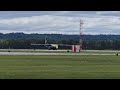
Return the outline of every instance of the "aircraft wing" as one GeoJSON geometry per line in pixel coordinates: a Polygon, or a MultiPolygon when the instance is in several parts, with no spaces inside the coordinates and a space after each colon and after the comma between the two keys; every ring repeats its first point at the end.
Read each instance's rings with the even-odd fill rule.
{"type": "Polygon", "coordinates": [[[29,44],[32,45],[46,45],[44,44],[29,44]]]}
{"type": "Polygon", "coordinates": [[[32,44],[30,45],[41,46],[47,46],[51,44],[32,44]]]}
{"type": "Polygon", "coordinates": [[[63,44],[57,44],[60,46],[71,46],[73,45],[63,44]]]}

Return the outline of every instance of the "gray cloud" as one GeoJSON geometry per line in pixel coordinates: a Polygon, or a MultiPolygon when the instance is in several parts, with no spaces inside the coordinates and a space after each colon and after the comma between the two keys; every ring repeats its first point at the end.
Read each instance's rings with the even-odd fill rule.
{"type": "Polygon", "coordinates": [[[111,12],[105,11],[107,12],[89,11],[5,11],[1,11],[0,14],[0,32],[4,33],[9,32],[16,32],[33,33],[53,33],[70,34],[79,34],[79,28],[80,28],[79,24],[80,19],[84,19],[83,20],[85,24],[83,26],[83,33],[86,34],[105,34],[103,33],[112,34],[116,34],[120,33],[120,18],[118,15],[120,15],[120,12],[111,12]],[[117,15],[113,15],[113,14],[117,14],[117,15]]]}

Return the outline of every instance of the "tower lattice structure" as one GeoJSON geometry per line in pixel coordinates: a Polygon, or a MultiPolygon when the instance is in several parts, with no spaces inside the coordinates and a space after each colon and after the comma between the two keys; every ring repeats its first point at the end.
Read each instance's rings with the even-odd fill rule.
{"type": "Polygon", "coordinates": [[[83,24],[84,24],[82,20],[80,20],[80,30],[79,35],[80,33],[80,37],[79,46],[80,44],[79,49],[79,51],[80,53],[83,48],[83,40],[82,35],[83,37],[82,28],[83,24]]]}

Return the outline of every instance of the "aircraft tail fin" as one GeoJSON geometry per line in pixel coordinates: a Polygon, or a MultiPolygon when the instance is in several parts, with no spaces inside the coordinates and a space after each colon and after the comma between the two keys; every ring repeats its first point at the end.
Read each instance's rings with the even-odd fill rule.
{"type": "Polygon", "coordinates": [[[45,36],[45,46],[47,44],[47,40],[45,36]]]}

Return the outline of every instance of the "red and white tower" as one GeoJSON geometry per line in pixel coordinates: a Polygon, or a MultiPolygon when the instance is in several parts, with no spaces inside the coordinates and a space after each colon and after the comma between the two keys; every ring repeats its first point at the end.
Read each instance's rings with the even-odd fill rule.
{"type": "Polygon", "coordinates": [[[83,24],[84,24],[82,20],[80,20],[80,25],[79,38],[79,45],[72,45],[72,52],[81,52],[82,48],[83,44],[82,46],[83,42],[82,37],[83,36],[82,29],[83,24]]]}
{"type": "Polygon", "coordinates": [[[80,34],[79,47],[79,52],[81,52],[83,45],[82,47],[83,43],[82,36],[83,35],[82,31],[82,27],[84,23],[83,24],[83,20],[80,20],[80,30],[79,34],[80,34]]]}

